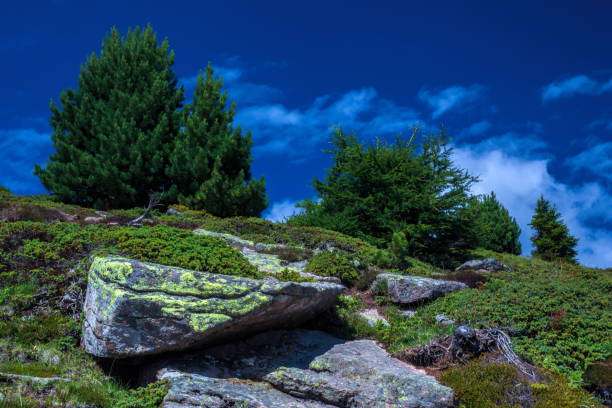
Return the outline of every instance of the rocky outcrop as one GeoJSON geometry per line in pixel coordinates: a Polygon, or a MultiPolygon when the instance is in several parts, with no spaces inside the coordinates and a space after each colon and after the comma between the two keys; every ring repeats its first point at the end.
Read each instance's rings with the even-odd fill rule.
{"type": "Polygon", "coordinates": [[[89,271],[87,292],[84,308],[85,314],[83,342],[85,348],[89,353],[101,357],[124,358],[186,349],[240,338],[255,333],[277,328],[294,327],[322,312],[334,303],[344,287],[340,285],[328,283],[302,283],[259,280],[194,271],[142,262],[118,257],[99,257],[94,260],[89,271]]]}
{"type": "Polygon", "coordinates": [[[468,261],[456,268],[456,271],[464,271],[469,270],[478,271],[495,272],[504,271],[508,272],[512,270],[507,266],[501,263],[494,258],[488,258],[483,260],[472,260],[468,261]]]}
{"type": "Polygon", "coordinates": [[[370,289],[376,294],[383,295],[388,295],[393,303],[405,305],[432,300],[445,295],[449,293],[468,288],[464,283],[453,281],[438,280],[421,277],[401,275],[389,273],[378,274],[370,289]]]}
{"type": "Polygon", "coordinates": [[[440,384],[432,377],[417,369],[390,356],[374,342],[369,340],[343,341],[321,332],[304,330],[267,332],[245,341],[215,348],[196,354],[185,355],[179,360],[158,363],[157,379],[165,379],[171,382],[171,387],[162,404],[162,408],[259,407],[273,408],[288,407],[318,408],[322,407],[371,408],[401,407],[412,408],[440,408],[452,406],[452,390],[440,384]]]}

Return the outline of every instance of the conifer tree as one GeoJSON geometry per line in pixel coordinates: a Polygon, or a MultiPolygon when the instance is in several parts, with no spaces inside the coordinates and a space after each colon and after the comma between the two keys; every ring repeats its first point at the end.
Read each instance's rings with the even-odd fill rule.
{"type": "Polygon", "coordinates": [[[468,209],[473,218],[474,234],[479,247],[498,252],[503,252],[518,255],[521,253],[521,244],[519,240],[521,230],[514,218],[510,216],[508,211],[497,199],[493,191],[490,195],[484,195],[480,197],[473,197],[470,202],[468,209]]]}
{"type": "Polygon", "coordinates": [[[531,238],[534,248],[532,255],[547,260],[562,260],[567,262],[576,263],[577,252],[575,248],[578,241],[575,237],[571,236],[566,225],[562,220],[560,214],[553,205],[542,196],[536,203],[535,212],[529,225],[534,229],[534,233],[531,238]]]}
{"type": "Polygon", "coordinates": [[[169,198],[176,197],[180,203],[192,208],[204,210],[214,215],[223,217],[240,215],[257,216],[267,207],[264,178],[253,180],[250,172],[252,139],[249,131],[243,136],[240,126],[234,127],[235,103],[227,104],[227,93],[222,91],[222,79],[214,76],[213,68],[209,64],[204,75],[199,75],[192,103],[185,108],[185,125],[176,140],[170,161],[168,172],[174,184],[168,193],[169,198]]]}
{"type": "Polygon", "coordinates": [[[170,181],[165,173],[173,141],[179,130],[183,93],[172,70],[174,56],[166,39],[159,45],[153,29],[149,26],[145,29],[135,28],[122,37],[115,27],[103,41],[100,55],[92,54],[81,68],[77,90],[67,89],[59,97],[61,106],[51,103],[52,139],[55,149],[44,169],[36,165],[35,173],[46,187],[63,201],[102,209],[140,206],[147,202],[149,193],[170,189],[170,181]]]}
{"type": "Polygon", "coordinates": [[[477,179],[455,165],[452,159],[452,150],[443,130],[436,134],[424,135],[416,128],[408,141],[397,137],[394,143],[377,142],[372,144],[362,144],[354,134],[347,134],[337,128],[332,138],[333,166],[329,169],[323,181],[315,180],[314,185],[321,200],[317,202],[307,201],[300,204],[305,211],[289,219],[292,224],[317,226],[332,229],[361,238],[381,247],[387,246],[395,239],[391,249],[401,256],[411,256],[440,265],[449,266],[462,257],[466,249],[474,247],[471,225],[464,210],[468,203],[470,187],[477,179]],[[414,142],[423,139],[419,147],[414,142]]]}

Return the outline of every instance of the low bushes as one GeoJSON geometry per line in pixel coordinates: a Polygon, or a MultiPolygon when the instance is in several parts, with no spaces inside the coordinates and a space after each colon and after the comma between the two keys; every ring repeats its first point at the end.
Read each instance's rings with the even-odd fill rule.
{"type": "Polygon", "coordinates": [[[326,251],[314,256],[310,261],[306,267],[306,271],[321,276],[331,276],[339,278],[344,283],[351,286],[360,278],[360,272],[354,264],[345,256],[338,251],[326,251]]]}
{"type": "Polygon", "coordinates": [[[515,365],[507,364],[487,363],[484,357],[464,365],[451,368],[443,372],[440,381],[453,389],[460,408],[509,408],[525,406],[531,406],[535,408],[595,408],[599,406],[593,397],[578,388],[572,388],[555,376],[545,383],[529,384],[520,374],[515,365]]]}

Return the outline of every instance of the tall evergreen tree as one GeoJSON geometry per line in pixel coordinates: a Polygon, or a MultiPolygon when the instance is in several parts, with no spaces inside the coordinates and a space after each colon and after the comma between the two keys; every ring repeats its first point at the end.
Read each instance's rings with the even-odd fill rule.
{"type": "Polygon", "coordinates": [[[520,255],[521,251],[521,244],[519,240],[521,230],[514,218],[510,216],[508,211],[497,199],[493,191],[491,194],[472,198],[468,207],[468,210],[473,218],[474,234],[479,247],[494,251],[520,255]]]}
{"type": "Polygon", "coordinates": [[[170,189],[170,181],[164,172],[171,147],[180,127],[180,109],[183,99],[183,90],[177,86],[177,80],[172,70],[174,56],[166,39],[159,45],[153,29],[149,25],[146,29],[134,28],[123,38],[115,27],[103,41],[101,55],[92,54],[81,68],[77,90],[67,89],[60,96],[61,107],[51,102],[52,139],[55,149],[44,169],[36,165],[35,172],[47,188],[65,202],[93,206],[100,209],[137,206],[147,202],[149,193],[170,189]]]}
{"type": "Polygon", "coordinates": [[[185,125],[176,140],[170,161],[168,172],[174,183],[169,192],[169,197],[177,197],[180,203],[195,209],[201,209],[217,216],[234,216],[239,215],[258,216],[267,206],[264,178],[253,180],[250,172],[252,139],[249,131],[243,136],[240,126],[234,127],[235,103],[227,104],[227,93],[222,91],[222,79],[215,78],[213,70],[209,63],[204,76],[200,73],[194,94],[193,103],[185,107],[185,125]]]}
{"type": "Polygon", "coordinates": [[[421,135],[417,128],[410,140],[397,139],[389,144],[379,141],[370,145],[362,144],[354,134],[346,134],[338,128],[332,138],[332,154],[334,162],[323,181],[315,180],[314,186],[321,200],[317,202],[302,202],[305,212],[290,219],[290,223],[324,227],[362,238],[380,246],[389,245],[395,232],[395,242],[401,242],[398,252],[436,263],[449,265],[465,248],[472,246],[469,224],[465,218],[470,186],[476,179],[454,165],[451,155],[452,151],[443,132],[432,135],[421,135]],[[419,149],[414,140],[423,139],[419,149]]]}
{"type": "Polygon", "coordinates": [[[566,225],[562,220],[560,214],[553,205],[542,196],[537,202],[534,214],[529,225],[534,229],[534,233],[531,238],[534,248],[532,255],[539,257],[545,260],[562,260],[567,262],[576,263],[577,252],[575,248],[578,241],[575,237],[571,236],[566,225]]]}

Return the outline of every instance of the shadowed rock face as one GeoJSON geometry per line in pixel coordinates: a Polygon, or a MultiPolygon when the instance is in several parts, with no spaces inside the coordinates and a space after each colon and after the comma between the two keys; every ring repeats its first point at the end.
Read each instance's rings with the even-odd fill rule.
{"type": "Polygon", "coordinates": [[[390,298],[392,302],[399,304],[409,304],[427,301],[440,297],[452,292],[469,288],[464,283],[453,281],[438,280],[421,277],[385,273],[377,276],[372,285],[372,292],[379,294],[387,294],[390,298]]]}
{"type": "Polygon", "coordinates": [[[162,408],[207,408],[254,407],[279,408],[284,407],[401,408],[442,408],[452,406],[452,390],[439,384],[436,380],[411,366],[391,357],[379,346],[371,340],[344,341],[321,332],[305,330],[266,332],[242,342],[217,347],[198,353],[191,353],[169,360],[157,362],[150,370],[157,372],[157,378],[170,380],[171,388],[163,403],[162,408]]]}
{"type": "Polygon", "coordinates": [[[86,351],[100,357],[124,358],[180,350],[227,341],[233,341],[251,334],[277,328],[295,327],[331,306],[345,287],[328,283],[299,283],[252,279],[193,271],[143,262],[117,257],[102,257],[95,259],[89,272],[87,293],[84,306],[85,314],[83,341],[86,351]]]}

